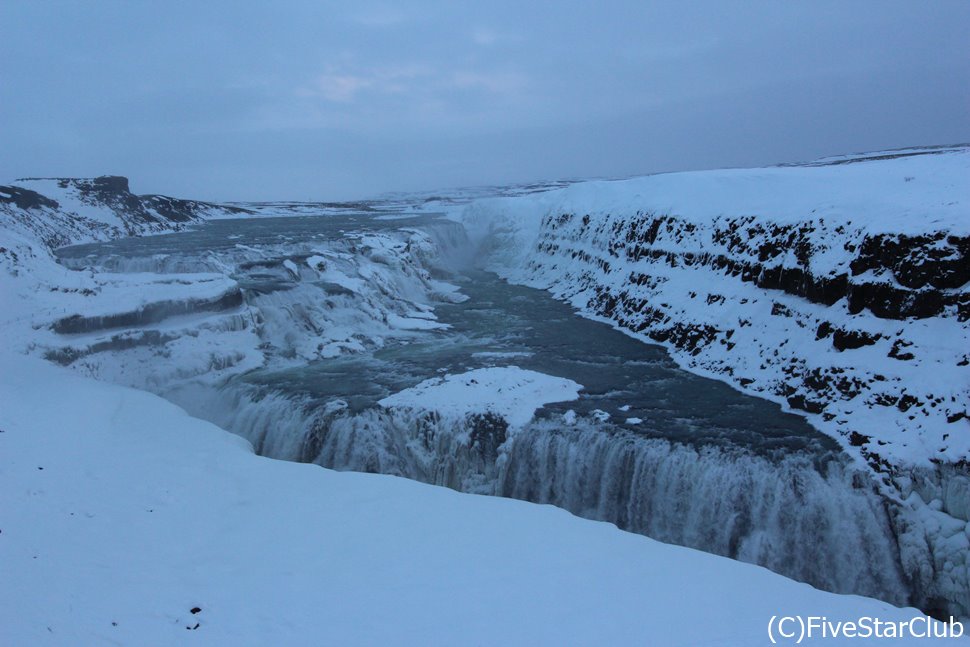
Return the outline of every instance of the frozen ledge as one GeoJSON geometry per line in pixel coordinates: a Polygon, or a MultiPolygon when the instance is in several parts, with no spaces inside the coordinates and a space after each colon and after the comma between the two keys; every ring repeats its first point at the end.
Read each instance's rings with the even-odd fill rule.
{"type": "Polygon", "coordinates": [[[489,412],[499,415],[506,420],[511,428],[520,428],[531,420],[536,410],[548,403],[576,400],[583,386],[573,381],[513,366],[478,369],[459,374],[452,374],[423,381],[415,386],[380,400],[379,405],[389,408],[405,408],[434,411],[446,416],[462,417],[468,414],[489,412]]]}

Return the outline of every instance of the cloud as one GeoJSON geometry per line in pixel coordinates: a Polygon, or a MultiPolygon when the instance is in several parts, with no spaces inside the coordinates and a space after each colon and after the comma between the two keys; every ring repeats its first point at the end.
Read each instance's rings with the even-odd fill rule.
{"type": "Polygon", "coordinates": [[[318,96],[332,102],[339,102],[344,103],[354,101],[359,91],[372,85],[372,80],[363,77],[344,74],[326,73],[319,76],[306,86],[297,90],[297,95],[307,97],[318,96]]]}
{"type": "Polygon", "coordinates": [[[437,68],[424,64],[415,62],[385,66],[328,66],[325,70],[297,88],[294,94],[302,99],[319,99],[336,104],[348,104],[363,101],[370,101],[397,96],[413,102],[448,104],[450,95],[456,91],[473,91],[479,94],[510,97],[525,90],[528,85],[528,78],[523,74],[512,71],[483,71],[467,69],[454,70],[437,68]]]}
{"type": "Polygon", "coordinates": [[[483,46],[490,46],[500,39],[500,37],[498,33],[486,27],[478,27],[472,31],[472,39],[475,44],[483,46]]]}
{"type": "Polygon", "coordinates": [[[460,89],[476,89],[497,95],[514,93],[525,89],[527,85],[527,76],[512,72],[484,72],[458,71],[452,77],[453,86],[460,89]]]}
{"type": "Polygon", "coordinates": [[[380,66],[367,69],[345,69],[332,66],[296,90],[296,96],[307,98],[318,97],[330,102],[339,103],[351,103],[358,99],[361,94],[375,94],[382,95],[405,94],[414,90],[415,81],[433,75],[432,69],[420,64],[407,65],[380,66]]]}
{"type": "Polygon", "coordinates": [[[350,18],[354,22],[362,26],[370,28],[385,28],[396,27],[406,22],[408,17],[405,13],[398,8],[386,5],[378,5],[357,10],[350,18]]]}
{"type": "Polygon", "coordinates": [[[670,3],[657,0],[619,0],[602,5],[577,2],[541,3],[360,0],[351,4],[305,0],[279,5],[212,0],[206,3],[84,3],[0,2],[7,23],[25,26],[0,38],[3,81],[0,85],[0,175],[119,172],[156,182],[155,191],[195,191],[197,178],[233,167],[243,174],[235,180],[225,173],[211,191],[229,198],[262,192],[260,178],[286,192],[326,197],[326,191],[377,190],[560,175],[598,175],[803,159],[820,153],[967,140],[970,129],[970,58],[954,55],[965,50],[970,2],[899,3],[780,3],[775,1],[670,3]],[[169,176],[160,176],[160,150],[166,151],[169,176]]]}

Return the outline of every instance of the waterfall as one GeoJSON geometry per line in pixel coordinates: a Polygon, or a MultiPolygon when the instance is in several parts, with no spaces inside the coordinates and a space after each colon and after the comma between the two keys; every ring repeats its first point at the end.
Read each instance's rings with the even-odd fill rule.
{"type": "Polygon", "coordinates": [[[614,523],[621,528],[663,541],[747,561],[826,590],[877,597],[898,605],[910,603],[909,586],[902,570],[890,518],[866,473],[852,468],[842,456],[780,451],[761,456],[748,449],[710,445],[696,447],[626,432],[584,417],[567,424],[561,415],[544,416],[509,436],[504,422],[489,415],[450,420],[437,414],[371,408],[352,413],[341,400],[322,404],[257,389],[230,386],[208,395],[168,394],[191,411],[251,440],[259,453],[277,458],[312,462],[334,469],[392,474],[469,492],[498,495],[561,507],[582,517],[614,523]]]}
{"type": "Polygon", "coordinates": [[[754,563],[825,590],[874,596],[900,605],[908,602],[907,585],[899,567],[898,553],[884,505],[863,473],[851,469],[835,455],[822,459],[796,452],[761,457],[747,450],[710,446],[695,447],[624,433],[606,433],[588,423],[567,427],[551,419],[535,422],[527,433],[517,436],[510,450],[499,492],[505,496],[556,505],[584,517],[613,522],[621,528],[661,540],[754,563]]]}

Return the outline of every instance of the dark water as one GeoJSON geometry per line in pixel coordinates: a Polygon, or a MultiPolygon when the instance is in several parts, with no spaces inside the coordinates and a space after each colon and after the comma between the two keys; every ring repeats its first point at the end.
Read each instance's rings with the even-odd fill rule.
{"type": "MultiPolygon", "coordinates": [[[[467,269],[446,275],[469,299],[461,304],[438,304],[435,313],[450,329],[391,344],[374,352],[353,354],[281,370],[261,369],[242,378],[245,382],[323,402],[340,398],[356,412],[374,406],[381,398],[434,376],[489,366],[512,365],[570,379],[584,386],[580,401],[549,405],[539,415],[572,409],[581,414],[598,409],[610,415],[609,423],[637,434],[696,444],[733,444],[761,452],[782,449],[824,453],[837,451],[837,444],[795,415],[785,413],[776,404],[740,393],[721,382],[694,375],[678,368],[663,348],[636,340],[608,325],[580,317],[568,306],[540,290],[508,284],[489,272],[467,269]],[[626,422],[637,417],[643,422],[626,422]]],[[[287,254],[244,260],[246,248],[286,250],[291,245],[335,240],[346,235],[430,226],[439,221],[439,214],[363,214],[215,220],[185,232],[67,247],[57,251],[61,261],[70,266],[115,264],[121,270],[143,259],[164,255],[184,259],[181,269],[200,258],[223,255],[236,264],[234,277],[254,294],[291,287],[293,281],[260,271],[263,265],[277,263],[287,254]]]]}
{"type": "Polygon", "coordinates": [[[76,265],[88,258],[93,260],[113,256],[129,258],[142,258],[160,254],[176,254],[189,257],[231,251],[242,245],[256,247],[331,240],[349,232],[363,233],[408,227],[425,226],[439,219],[440,214],[434,213],[409,214],[405,213],[362,213],[316,216],[274,217],[213,220],[176,233],[116,239],[111,241],[69,246],[56,250],[57,258],[76,265]]]}
{"type": "Polygon", "coordinates": [[[511,365],[573,380],[585,387],[578,401],[548,405],[540,415],[571,409],[582,415],[597,409],[610,414],[609,423],[638,434],[697,444],[735,444],[759,451],[783,449],[826,453],[837,450],[837,444],[808,425],[803,418],[782,412],[779,405],[743,394],[720,382],[694,375],[678,368],[662,347],[644,344],[605,324],[578,317],[571,307],[539,290],[508,284],[489,272],[467,271],[452,278],[470,298],[463,303],[437,305],[438,320],[451,326],[450,331],[429,333],[427,339],[394,344],[372,353],[357,354],[278,371],[268,370],[251,373],[245,380],[288,393],[298,393],[322,401],[344,399],[355,412],[375,406],[378,399],[443,373],[457,373],[483,367],[511,365]],[[642,422],[625,422],[638,417],[642,422]]]}

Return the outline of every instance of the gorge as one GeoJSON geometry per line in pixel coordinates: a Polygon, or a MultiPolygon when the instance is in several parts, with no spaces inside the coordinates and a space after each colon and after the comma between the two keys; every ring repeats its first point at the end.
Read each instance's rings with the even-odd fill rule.
{"type": "Polygon", "coordinates": [[[5,301],[14,304],[3,323],[13,346],[95,378],[151,391],[248,440],[261,455],[333,468],[396,475],[464,491],[547,503],[654,538],[761,565],[824,590],[865,595],[943,615],[970,615],[970,356],[970,219],[967,215],[970,154],[964,146],[825,160],[802,166],[662,175],[629,180],[493,190],[493,196],[406,197],[353,205],[259,204],[220,205],[131,195],[122,179],[26,181],[0,190],[5,301]]]}

